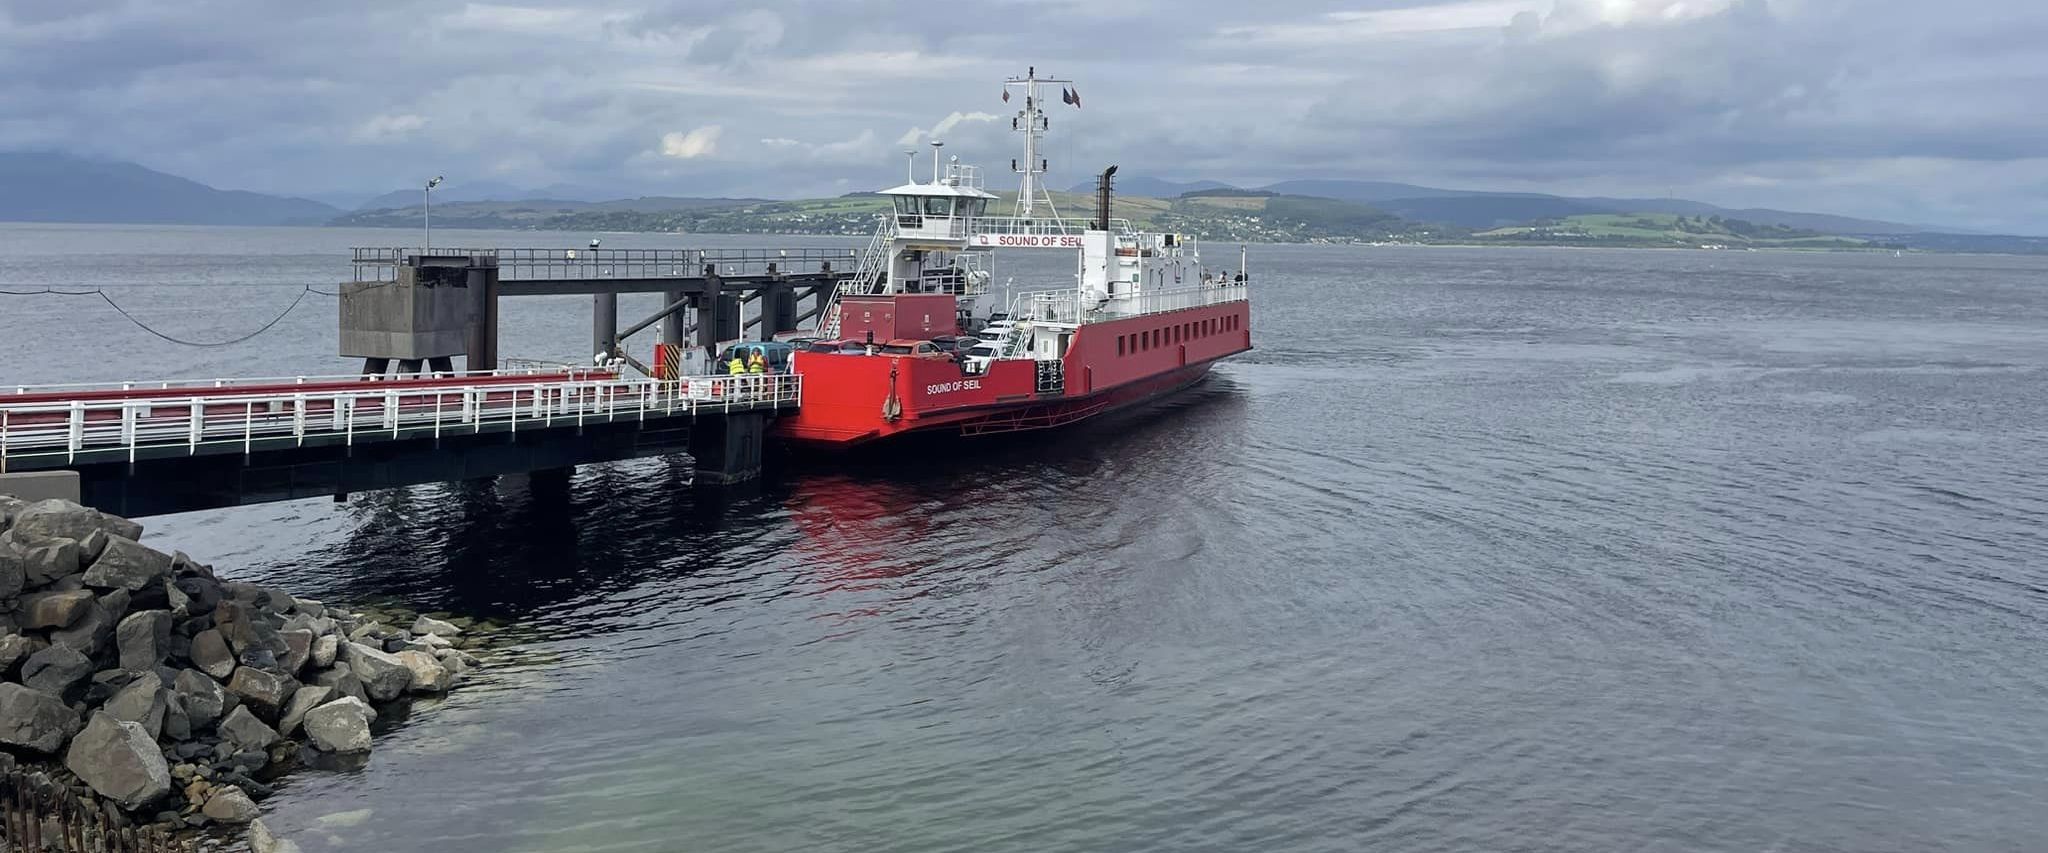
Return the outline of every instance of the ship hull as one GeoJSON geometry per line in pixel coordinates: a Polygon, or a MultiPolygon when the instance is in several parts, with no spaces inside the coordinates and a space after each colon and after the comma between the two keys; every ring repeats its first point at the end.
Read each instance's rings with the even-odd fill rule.
{"type": "Polygon", "coordinates": [[[995,435],[1059,428],[1170,396],[1202,380],[1217,361],[1249,350],[1249,303],[1238,301],[1081,326],[1069,346],[1056,389],[1050,388],[1040,366],[1029,360],[997,361],[982,375],[966,375],[950,360],[831,354],[800,354],[794,369],[804,376],[804,404],[798,414],[776,421],[775,434],[792,444],[811,449],[905,443],[914,437],[995,435]]]}

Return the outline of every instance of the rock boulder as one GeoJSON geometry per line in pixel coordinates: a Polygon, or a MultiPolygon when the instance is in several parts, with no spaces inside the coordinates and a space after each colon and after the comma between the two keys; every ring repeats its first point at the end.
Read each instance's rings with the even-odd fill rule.
{"type": "Polygon", "coordinates": [[[40,544],[45,540],[56,538],[81,540],[93,532],[108,529],[106,517],[96,510],[67,501],[53,499],[35,502],[17,512],[10,531],[24,543],[40,544]]]}
{"type": "Polygon", "coordinates": [[[17,611],[22,627],[29,630],[67,627],[75,623],[90,610],[94,602],[94,595],[89,591],[80,589],[65,591],[50,591],[30,594],[21,598],[17,611]]]}
{"type": "Polygon", "coordinates": [[[341,646],[341,656],[361,682],[369,698],[376,701],[389,701],[404,693],[412,682],[412,671],[395,656],[363,644],[352,642],[341,646]]]}
{"type": "Polygon", "coordinates": [[[251,822],[248,835],[248,843],[252,853],[300,853],[300,848],[291,840],[277,836],[263,824],[259,818],[251,822]]]}
{"type": "Polygon", "coordinates": [[[50,584],[63,577],[80,572],[83,565],[79,545],[76,540],[65,538],[55,538],[24,552],[25,583],[28,588],[39,588],[50,584]]]}
{"type": "Polygon", "coordinates": [[[316,685],[332,687],[336,697],[347,696],[357,698],[367,705],[369,697],[360,680],[355,676],[347,663],[338,661],[330,668],[320,671],[313,676],[312,683],[316,685]]]}
{"type": "Polygon", "coordinates": [[[105,713],[95,713],[84,729],[72,741],[65,758],[65,766],[95,791],[133,812],[164,797],[171,789],[168,765],[156,743],[140,725],[116,720],[105,713]]]}
{"type": "Polygon", "coordinates": [[[115,631],[115,638],[119,653],[120,666],[125,669],[140,670],[153,668],[166,657],[173,618],[169,610],[148,610],[128,615],[121,620],[115,631]]]}
{"type": "Polygon", "coordinates": [[[299,629],[278,632],[286,648],[284,653],[279,656],[279,663],[287,674],[296,675],[303,670],[310,658],[314,635],[310,630],[299,629]]]}
{"type": "Polygon", "coordinates": [[[48,646],[47,642],[35,637],[18,633],[11,633],[0,637],[0,677],[8,677],[13,675],[20,664],[36,652],[48,646]]]}
{"type": "Polygon", "coordinates": [[[11,536],[0,533],[0,594],[0,598],[11,599],[18,597],[28,585],[29,551],[15,543],[11,536]]]}
{"type": "Polygon", "coordinates": [[[301,687],[294,693],[281,718],[278,730],[281,735],[288,737],[302,724],[306,714],[335,695],[334,688],[328,686],[310,685],[301,687]]]}
{"type": "Polygon", "coordinates": [[[201,671],[217,680],[227,680],[237,667],[235,657],[218,631],[208,628],[193,636],[190,651],[191,660],[201,671]]]}
{"type": "Polygon", "coordinates": [[[135,723],[141,726],[153,741],[161,734],[167,710],[167,701],[159,675],[152,670],[140,674],[113,696],[103,707],[104,713],[118,721],[135,723]]]}
{"type": "Polygon", "coordinates": [[[287,648],[276,628],[272,626],[263,612],[238,600],[226,600],[214,609],[214,626],[235,654],[247,658],[252,652],[263,651],[280,658],[287,648]]]}
{"type": "Polygon", "coordinates": [[[245,666],[236,669],[227,686],[228,691],[241,697],[245,704],[254,706],[251,710],[264,719],[277,720],[298,685],[295,681],[254,667],[245,666]]]}
{"type": "Polygon", "coordinates": [[[220,724],[220,731],[238,751],[258,751],[265,750],[280,739],[279,733],[253,715],[247,706],[239,706],[227,714],[220,724]]]}
{"type": "Polygon", "coordinates": [[[247,823],[254,820],[258,814],[258,807],[241,788],[231,785],[224,785],[213,788],[201,811],[207,817],[223,823],[238,824],[247,823]]]}
{"type": "Polygon", "coordinates": [[[316,637],[314,641],[309,655],[311,664],[317,668],[324,668],[333,665],[339,654],[339,638],[331,634],[316,637]]]}
{"type": "Polygon", "coordinates": [[[74,649],[55,645],[32,654],[23,665],[22,683],[26,686],[54,696],[65,697],[92,675],[94,668],[92,661],[74,649]]]}
{"type": "MultiPolygon", "coordinates": [[[[116,623],[109,602],[103,597],[87,607],[82,616],[69,626],[51,630],[49,635],[51,645],[69,647],[89,656],[95,656],[112,642],[116,623]]],[[[125,601],[114,603],[125,609],[125,601]]]]}
{"type": "Polygon", "coordinates": [[[340,753],[355,753],[369,750],[371,745],[369,726],[371,712],[367,705],[352,697],[347,697],[315,707],[305,715],[304,725],[307,735],[313,745],[324,751],[340,753]]]}
{"type": "Polygon", "coordinates": [[[225,693],[219,684],[205,673],[189,669],[180,671],[173,682],[173,689],[181,696],[186,713],[194,727],[203,727],[210,724],[219,718],[225,706],[225,693]]]}
{"type": "Polygon", "coordinates": [[[415,693],[444,693],[452,686],[452,677],[433,655],[425,651],[407,650],[397,653],[396,657],[408,669],[410,676],[407,689],[415,693]]]}
{"type": "Polygon", "coordinates": [[[104,550],[86,571],[83,580],[87,586],[101,588],[118,588],[136,591],[159,581],[169,575],[172,560],[169,556],[122,536],[110,535],[104,550]]]}
{"type": "Polygon", "coordinates": [[[454,637],[461,635],[461,629],[450,622],[434,619],[421,614],[412,624],[410,632],[415,635],[435,634],[441,637],[454,637]]]}
{"type": "Polygon", "coordinates": [[[0,744],[46,754],[55,754],[80,727],[78,715],[56,696],[13,683],[0,683],[0,744]]]}

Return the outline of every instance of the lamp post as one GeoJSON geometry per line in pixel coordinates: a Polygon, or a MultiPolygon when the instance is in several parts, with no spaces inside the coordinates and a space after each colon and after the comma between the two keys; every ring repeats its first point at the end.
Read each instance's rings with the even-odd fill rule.
{"type": "Polygon", "coordinates": [[[426,182],[423,191],[423,246],[422,253],[423,257],[431,252],[430,196],[431,191],[443,181],[443,177],[437,176],[426,182]]]}

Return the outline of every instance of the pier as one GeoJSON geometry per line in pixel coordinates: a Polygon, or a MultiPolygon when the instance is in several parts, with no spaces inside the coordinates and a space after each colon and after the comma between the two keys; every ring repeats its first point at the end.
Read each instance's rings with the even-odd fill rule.
{"type": "Polygon", "coordinates": [[[340,293],[338,355],[363,359],[360,374],[0,387],[0,491],[73,499],[107,512],[141,516],[510,474],[564,474],[576,465],[688,453],[700,485],[724,486],[758,476],[769,423],[802,406],[802,377],[791,375],[686,375],[680,358],[646,366],[624,355],[622,341],[658,326],[660,352],[671,356],[789,332],[826,311],[836,290],[863,268],[863,253],[845,249],[648,250],[650,249],[356,249],[340,293]],[[499,303],[507,297],[584,294],[592,298],[591,357],[580,363],[507,368],[499,355],[499,303]],[[622,327],[617,296],[630,293],[662,293],[663,308],[622,327]]]}

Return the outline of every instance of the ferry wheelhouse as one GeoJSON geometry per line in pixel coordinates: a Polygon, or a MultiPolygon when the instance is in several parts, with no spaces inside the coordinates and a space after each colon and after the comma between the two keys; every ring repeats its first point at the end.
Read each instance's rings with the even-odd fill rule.
{"type": "Polygon", "coordinates": [[[802,411],[777,423],[777,432],[795,442],[826,445],[867,443],[909,433],[941,431],[972,435],[1056,427],[1167,395],[1200,381],[1217,361],[1251,349],[1246,255],[1240,250],[1235,269],[1215,270],[1203,264],[1195,237],[1140,231],[1111,216],[1113,165],[1099,177],[1095,216],[1087,221],[1060,218],[1040,179],[1048,165],[1037,157],[1037,142],[1050,124],[1041,107],[1040,85],[1072,82],[1038,76],[1034,72],[1005,82],[1024,96],[1012,126],[1024,135],[1026,157],[1012,168],[1023,177],[1015,209],[1007,216],[989,215],[997,196],[984,190],[978,168],[940,160],[938,143],[933,146],[930,181],[910,181],[880,193],[893,200],[852,277],[843,281],[792,359],[792,370],[805,376],[802,411]],[[993,249],[1073,252],[1076,267],[1071,282],[1048,288],[993,287],[993,249]]]}

